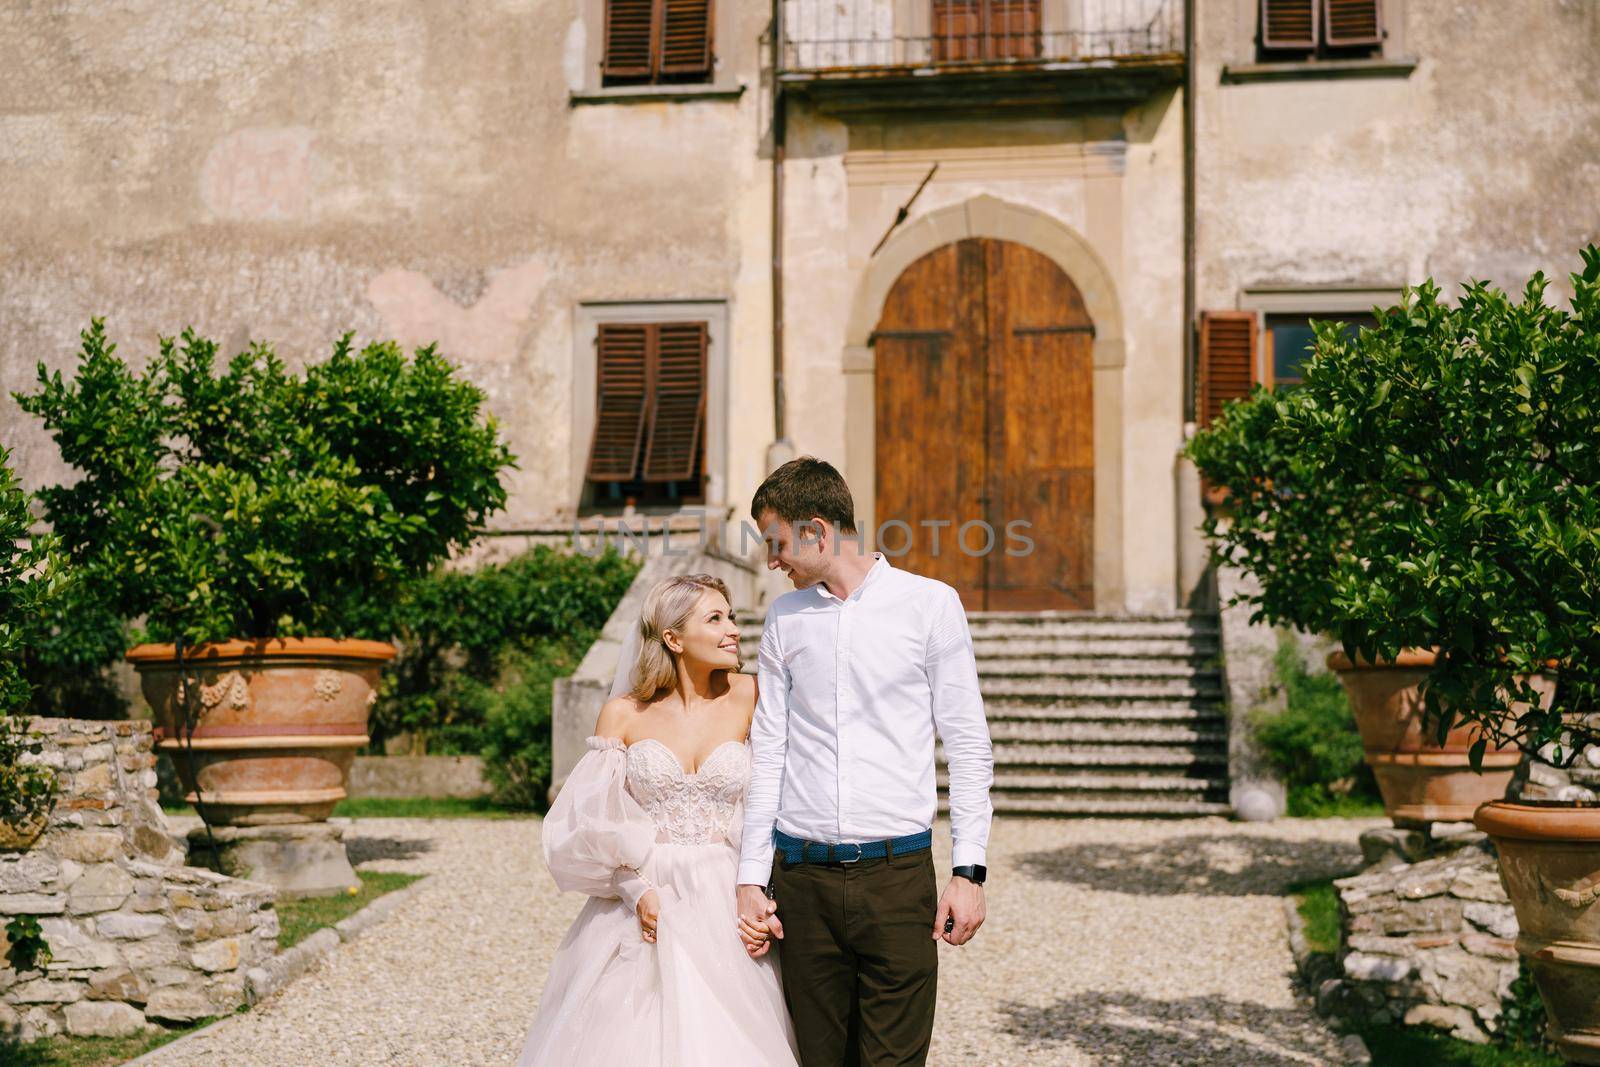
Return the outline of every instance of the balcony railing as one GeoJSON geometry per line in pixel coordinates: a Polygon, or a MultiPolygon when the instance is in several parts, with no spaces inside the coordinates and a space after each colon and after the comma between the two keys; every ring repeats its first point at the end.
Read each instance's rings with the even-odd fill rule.
{"type": "Polygon", "coordinates": [[[1185,44],[1181,0],[781,0],[780,71],[788,75],[830,76],[915,71],[920,75],[1002,70],[1008,66],[1037,71],[1065,66],[1111,66],[1181,60],[1185,44]]]}

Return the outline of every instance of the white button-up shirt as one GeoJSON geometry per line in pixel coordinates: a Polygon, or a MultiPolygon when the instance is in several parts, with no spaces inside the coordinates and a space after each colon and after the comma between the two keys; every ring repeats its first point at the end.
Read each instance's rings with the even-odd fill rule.
{"type": "Polygon", "coordinates": [[[821,583],[777,597],[769,610],[758,654],[759,697],[751,729],[752,757],[738,883],[766,885],[771,877],[774,826],[804,840],[837,843],[884,840],[928,830],[936,815],[935,730],[943,742],[948,766],[954,865],[984,864],[991,819],[992,752],[966,616],[956,592],[947,584],[892,567],[880,553],[860,586],[841,601],[821,583]]]}

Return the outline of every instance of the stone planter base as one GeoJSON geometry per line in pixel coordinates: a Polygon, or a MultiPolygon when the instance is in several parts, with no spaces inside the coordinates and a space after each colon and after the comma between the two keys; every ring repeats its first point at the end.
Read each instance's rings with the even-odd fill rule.
{"type": "Polygon", "coordinates": [[[1319,1011],[1355,1024],[1392,1023],[1441,1029],[1462,1040],[1484,1043],[1500,1028],[1501,1003],[1517,973],[1516,950],[1517,922],[1501,884],[1492,846],[1472,825],[1434,823],[1434,833],[1394,828],[1367,831],[1360,836],[1367,867],[1360,875],[1335,881],[1340,900],[1344,938],[1333,976],[1306,974],[1316,987],[1319,1011]]]}
{"type": "Polygon", "coordinates": [[[190,863],[207,866],[228,875],[274,886],[279,899],[338,895],[361,885],[342,845],[343,828],[322,822],[261,826],[217,826],[212,829],[210,839],[204,826],[193,829],[188,836],[190,863]],[[213,838],[219,854],[215,857],[210,856],[210,842],[213,838]]]}

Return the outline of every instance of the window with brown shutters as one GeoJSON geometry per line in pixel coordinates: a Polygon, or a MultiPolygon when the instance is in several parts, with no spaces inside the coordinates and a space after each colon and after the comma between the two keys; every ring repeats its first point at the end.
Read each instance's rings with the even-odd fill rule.
{"type": "Polygon", "coordinates": [[[1381,0],[1323,0],[1325,42],[1331,47],[1366,46],[1381,44],[1383,34],[1381,20],[1381,0]]]}
{"type": "Polygon", "coordinates": [[[597,337],[598,385],[595,429],[589,459],[588,478],[593,481],[631,481],[637,472],[650,396],[649,372],[651,339],[649,326],[632,324],[601,324],[597,337]]]}
{"type": "Polygon", "coordinates": [[[1317,46],[1321,0],[1261,0],[1261,42],[1264,48],[1312,50],[1317,46]]]}
{"type": "Polygon", "coordinates": [[[1197,414],[1200,425],[1207,425],[1218,416],[1227,401],[1248,396],[1259,377],[1257,366],[1257,314],[1250,311],[1208,311],[1201,314],[1199,330],[1199,352],[1197,414]]]}
{"type": "Polygon", "coordinates": [[[705,82],[710,80],[713,63],[713,0],[605,0],[605,50],[602,65],[602,84],[608,86],[705,82]]]}
{"type": "Polygon", "coordinates": [[[934,60],[940,62],[1037,58],[1041,53],[1041,0],[932,0],[934,60]]]}
{"type": "Polygon", "coordinates": [[[604,494],[641,504],[664,503],[699,496],[703,472],[708,328],[705,322],[672,322],[664,323],[601,323],[596,338],[598,372],[595,427],[590,449],[587,480],[604,484],[604,494]]]}
{"type": "Polygon", "coordinates": [[[1265,53],[1296,53],[1312,58],[1325,55],[1331,58],[1348,58],[1380,49],[1384,37],[1381,0],[1260,0],[1260,46],[1265,53]]]}

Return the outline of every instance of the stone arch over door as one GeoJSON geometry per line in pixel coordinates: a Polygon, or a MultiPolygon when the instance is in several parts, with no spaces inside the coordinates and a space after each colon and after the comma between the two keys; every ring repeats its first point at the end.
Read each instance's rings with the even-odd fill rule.
{"type": "Polygon", "coordinates": [[[876,362],[871,340],[892,288],[909,266],[936,249],[969,238],[988,238],[1020,244],[1052,260],[1075,284],[1095,331],[1092,342],[1093,468],[1093,602],[1097,611],[1118,611],[1124,606],[1123,571],[1122,433],[1124,345],[1123,317],[1111,274],[1080,233],[1044,212],[985,196],[929,213],[895,233],[865,269],[856,290],[848,323],[844,359],[846,406],[845,474],[855,493],[859,514],[866,530],[876,529],[876,362]]]}

